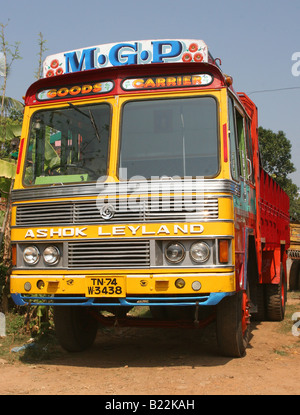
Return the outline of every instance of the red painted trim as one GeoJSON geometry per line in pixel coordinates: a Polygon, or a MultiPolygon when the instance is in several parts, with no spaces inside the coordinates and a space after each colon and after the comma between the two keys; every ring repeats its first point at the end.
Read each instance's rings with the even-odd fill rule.
{"type": "Polygon", "coordinates": [[[228,154],[227,137],[227,124],[225,124],[227,123],[223,124],[223,139],[224,155],[224,162],[228,162],[228,154]]]}
{"type": "Polygon", "coordinates": [[[17,165],[16,174],[19,174],[20,170],[22,156],[24,143],[24,139],[25,138],[21,139],[19,151],[18,160],[17,165]]]}

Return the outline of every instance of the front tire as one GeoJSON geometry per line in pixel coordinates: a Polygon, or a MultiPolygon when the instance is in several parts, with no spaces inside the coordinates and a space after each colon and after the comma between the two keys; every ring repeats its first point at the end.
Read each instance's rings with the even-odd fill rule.
{"type": "Polygon", "coordinates": [[[225,297],[217,307],[217,317],[216,321],[217,337],[218,346],[221,354],[230,357],[244,357],[249,342],[250,334],[250,322],[248,290],[246,291],[241,291],[231,296],[225,297]]]}
{"type": "Polygon", "coordinates": [[[96,319],[91,315],[86,307],[66,306],[56,306],[54,309],[54,320],[56,335],[61,346],[66,350],[70,352],[80,352],[91,346],[94,342],[97,333],[98,323],[96,319]]]}

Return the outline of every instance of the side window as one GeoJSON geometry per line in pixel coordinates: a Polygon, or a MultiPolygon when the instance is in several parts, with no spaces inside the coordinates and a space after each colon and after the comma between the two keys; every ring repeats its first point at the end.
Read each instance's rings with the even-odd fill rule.
{"type": "Polygon", "coordinates": [[[246,122],[246,140],[247,152],[249,175],[248,177],[251,182],[254,183],[254,179],[253,162],[253,150],[252,146],[251,129],[251,123],[249,119],[247,119],[246,122]]]}
{"type": "Polygon", "coordinates": [[[230,154],[231,172],[233,179],[238,180],[239,180],[240,173],[237,148],[236,134],[235,121],[234,110],[234,106],[233,102],[231,98],[229,98],[228,105],[229,117],[228,115],[229,121],[229,128],[230,150],[230,154]]]}
{"type": "Polygon", "coordinates": [[[245,141],[245,130],[244,119],[243,117],[238,110],[235,111],[236,115],[237,135],[238,140],[239,156],[241,169],[241,173],[244,178],[248,178],[248,172],[247,157],[245,141]]]}

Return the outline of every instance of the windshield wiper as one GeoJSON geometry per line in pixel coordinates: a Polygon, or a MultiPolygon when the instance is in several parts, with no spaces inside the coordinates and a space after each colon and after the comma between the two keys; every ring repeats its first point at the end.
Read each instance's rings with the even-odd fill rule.
{"type": "Polygon", "coordinates": [[[95,121],[94,117],[90,109],[89,108],[89,113],[90,117],[89,117],[92,124],[94,128],[98,141],[99,143],[101,140],[100,135],[96,124],[95,121]]]}
{"type": "Polygon", "coordinates": [[[101,138],[94,118],[92,113],[90,109],[88,110],[89,114],[89,115],[84,112],[81,110],[76,106],[75,106],[70,102],[68,102],[68,105],[74,109],[78,112],[87,117],[90,121],[94,129],[96,136],[98,140],[98,142],[101,142],[101,138]]]}

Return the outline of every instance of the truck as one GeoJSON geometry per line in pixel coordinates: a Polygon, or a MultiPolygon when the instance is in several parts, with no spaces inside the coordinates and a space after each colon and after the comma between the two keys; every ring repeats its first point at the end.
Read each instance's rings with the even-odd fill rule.
{"type": "Polygon", "coordinates": [[[17,305],[44,305],[53,307],[55,330],[61,346],[71,352],[86,350],[94,343],[99,327],[113,326],[156,327],[175,327],[198,330],[215,321],[217,345],[222,356],[243,357],[249,344],[252,318],[278,321],[284,318],[287,287],[287,250],[289,246],[289,197],[262,168],[258,139],[258,120],[256,104],[244,93],[235,91],[232,78],[221,70],[220,59],[214,59],[204,41],[196,39],[163,39],[114,43],[73,50],[48,56],[44,63],[44,77],[30,86],[25,97],[25,111],[12,199],[11,231],[13,267],[10,279],[11,295],[17,305]],[[138,308],[148,312],[135,313],[138,308]]]}
{"type": "Polygon", "coordinates": [[[288,250],[288,255],[287,264],[289,279],[289,289],[293,291],[294,290],[300,290],[300,224],[296,223],[290,223],[290,246],[288,250]]]}

